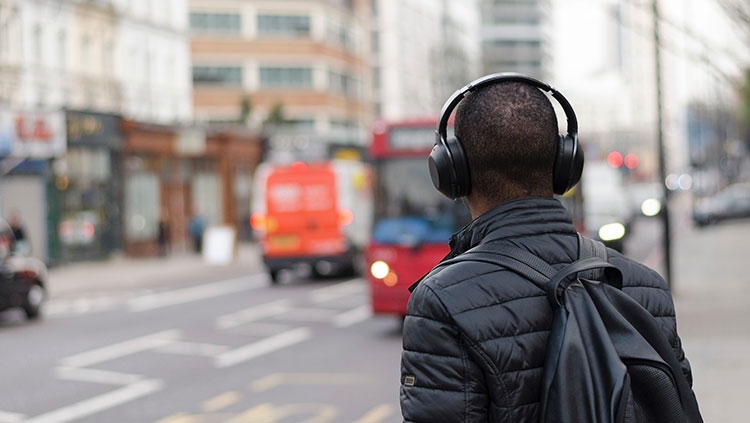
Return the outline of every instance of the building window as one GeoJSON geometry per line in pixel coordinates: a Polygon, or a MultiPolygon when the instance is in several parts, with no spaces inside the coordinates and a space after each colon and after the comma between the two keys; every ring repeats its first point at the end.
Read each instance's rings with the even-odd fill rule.
{"type": "Polygon", "coordinates": [[[66,69],[67,65],[67,53],[66,34],[64,30],[60,30],[58,36],[58,41],[59,45],[58,50],[58,64],[61,69],[66,69]]]}
{"type": "Polygon", "coordinates": [[[326,42],[327,42],[333,45],[339,46],[348,51],[355,51],[355,36],[354,32],[346,27],[341,25],[338,23],[332,21],[328,23],[326,38],[326,42]]]}
{"type": "Polygon", "coordinates": [[[89,37],[84,35],[81,39],[81,62],[80,64],[82,69],[87,72],[91,69],[90,65],[91,55],[91,50],[89,37]]]}
{"type": "Polygon", "coordinates": [[[34,57],[36,63],[41,63],[43,59],[42,32],[42,28],[40,24],[36,24],[34,28],[33,33],[33,39],[34,57]]]}
{"type": "Polygon", "coordinates": [[[492,63],[494,66],[501,70],[506,69],[518,69],[522,68],[527,69],[536,69],[541,67],[541,61],[537,60],[530,60],[526,61],[522,60],[517,61],[509,60],[505,60],[492,63]]]}
{"type": "Polygon", "coordinates": [[[381,68],[377,66],[373,68],[373,88],[378,91],[381,87],[381,68]]]}
{"type": "Polygon", "coordinates": [[[236,13],[214,13],[190,12],[190,26],[191,30],[198,32],[235,34],[241,32],[241,16],[236,13]]]}
{"type": "Polygon", "coordinates": [[[0,57],[5,56],[9,56],[9,50],[10,46],[9,42],[10,32],[9,25],[10,27],[9,18],[6,18],[2,25],[0,35],[0,57]]]}
{"type": "Polygon", "coordinates": [[[299,15],[268,15],[262,14],[257,17],[258,34],[262,36],[309,36],[311,31],[311,21],[309,16],[299,15]]]}
{"type": "Polygon", "coordinates": [[[286,122],[289,125],[304,129],[314,129],[315,124],[315,120],[312,118],[294,118],[292,119],[287,119],[286,122]]]}
{"type": "Polygon", "coordinates": [[[329,90],[347,95],[347,96],[356,98],[359,94],[359,81],[347,73],[341,73],[334,71],[328,71],[329,84],[329,90]]]}
{"type": "Polygon", "coordinates": [[[114,44],[112,41],[108,41],[104,44],[104,48],[102,52],[102,68],[106,78],[114,78],[114,57],[113,59],[114,51],[114,44]]]}
{"type": "Polygon", "coordinates": [[[303,67],[260,67],[260,86],[266,88],[282,87],[285,88],[312,88],[313,84],[312,69],[303,67]]]}
{"type": "Polygon", "coordinates": [[[150,172],[137,172],[128,176],[125,181],[125,235],[129,241],[142,241],[155,239],[157,234],[160,206],[160,186],[158,176],[150,172]]]}
{"type": "Polygon", "coordinates": [[[193,66],[192,70],[193,78],[193,83],[198,84],[225,85],[242,85],[242,67],[221,67],[199,66],[193,66]]]}
{"type": "Polygon", "coordinates": [[[537,40],[489,40],[484,43],[490,45],[497,47],[510,48],[540,48],[541,42],[537,40]]]}

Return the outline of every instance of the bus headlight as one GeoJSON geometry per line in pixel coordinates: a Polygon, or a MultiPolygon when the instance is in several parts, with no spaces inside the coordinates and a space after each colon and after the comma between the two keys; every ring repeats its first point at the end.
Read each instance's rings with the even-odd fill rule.
{"type": "Polygon", "coordinates": [[[661,203],[658,199],[650,198],[643,201],[641,208],[642,213],[646,216],[650,217],[658,215],[661,210],[661,203]]]}
{"type": "Polygon", "coordinates": [[[611,223],[602,226],[599,230],[598,234],[600,239],[603,241],[614,241],[622,238],[625,234],[625,227],[620,223],[611,223]]]}
{"type": "Polygon", "coordinates": [[[383,279],[390,273],[390,268],[388,264],[383,261],[375,261],[371,266],[371,273],[375,278],[379,279],[383,279]]]}

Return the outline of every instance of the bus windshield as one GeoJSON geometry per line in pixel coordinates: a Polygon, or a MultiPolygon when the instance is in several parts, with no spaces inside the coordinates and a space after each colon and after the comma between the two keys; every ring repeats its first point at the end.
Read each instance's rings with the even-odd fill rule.
{"type": "Polygon", "coordinates": [[[373,241],[384,244],[417,245],[428,243],[447,243],[451,235],[470,220],[469,212],[460,202],[447,199],[433,187],[427,167],[427,160],[423,157],[405,157],[380,160],[376,167],[376,197],[375,224],[373,232],[373,241]]]}

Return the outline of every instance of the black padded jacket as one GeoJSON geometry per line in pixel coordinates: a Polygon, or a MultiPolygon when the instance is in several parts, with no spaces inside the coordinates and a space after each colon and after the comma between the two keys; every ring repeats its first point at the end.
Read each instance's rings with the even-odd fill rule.
{"type": "MultiPolygon", "coordinates": [[[[421,423],[534,422],[538,420],[541,375],[548,335],[552,320],[552,311],[544,291],[532,282],[504,268],[483,262],[467,261],[445,266],[428,275],[415,288],[409,301],[403,329],[400,399],[404,422],[421,423]]],[[[501,204],[478,218],[451,238],[449,259],[479,244],[490,242],[515,246],[527,250],[558,268],[578,258],[578,242],[575,229],[566,210],[558,200],[550,198],[529,198],[501,204]]],[[[619,268],[623,275],[623,291],[635,299],[658,319],[692,387],[691,371],[677,334],[674,306],[665,282],[656,272],[609,249],[609,262],[619,268]]]]}

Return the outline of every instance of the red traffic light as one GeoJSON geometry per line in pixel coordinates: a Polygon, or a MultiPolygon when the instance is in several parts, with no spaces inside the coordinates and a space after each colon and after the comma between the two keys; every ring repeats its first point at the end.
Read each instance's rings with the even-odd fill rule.
{"type": "Polygon", "coordinates": [[[619,168],[623,163],[623,156],[618,152],[614,151],[608,154],[607,161],[610,166],[614,168],[619,168]]]}
{"type": "Polygon", "coordinates": [[[638,166],[639,160],[637,155],[632,153],[625,155],[624,162],[625,166],[629,169],[634,169],[638,166]]]}

